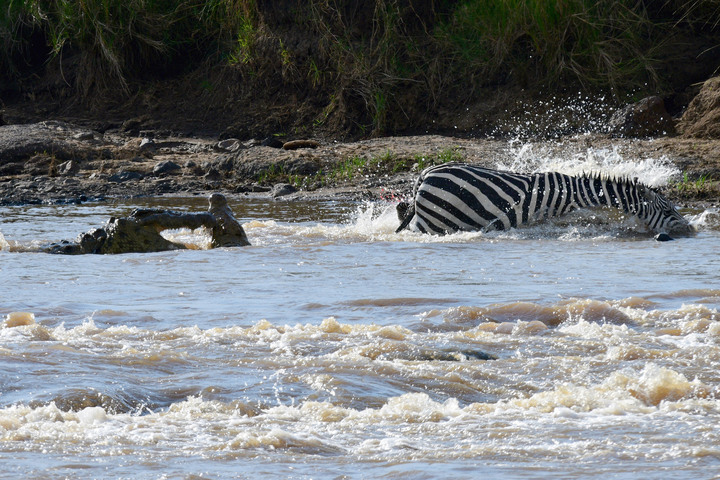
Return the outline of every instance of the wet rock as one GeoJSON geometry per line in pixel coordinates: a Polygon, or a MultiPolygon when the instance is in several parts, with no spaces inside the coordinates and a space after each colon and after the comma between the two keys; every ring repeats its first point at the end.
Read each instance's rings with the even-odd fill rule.
{"type": "Polygon", "coordinates": [[[648,97],[634,104],[630,104],[614,113],[608,123],[608,130],[613,136],[626,137],[644,137],[660,135],[670,135],[675,133],[674,123],[671,117],[666,110],[663,99],[654,95],[653,97],[648,97]]]}
{"type": "Polygon", "coordinates": [[[76,174],[80,169],[80,165],[78,161],[74,160],[69,160],[64,162],[57,166],[57,174],[63,176],[67,176],[76,174]]]}
{"type": "Polygon", "coordinates": [[[148,153],[152,153],[156,151],[156,145],[155,141],[151,138],[142,138],[138,148],[139,152],[144,154],[148,153]]]}
{"type": "Polygon", "coordinates": [[[282,148],[286,150],[294,150],[302,148],[316,148],[320,146],[319,142],[312,140],[293,140],[284,143],[282,148]]]}
{"type": "Polygon", "coordinates": [[[460,361],[473,359],[480,360],[494,360],[498,358],[485,352],[477,350],[463,350],[461,351],[443,351],[431,352],[427,359],[437,361],[460,361]]]}
{"type": "Polygon", "coordinates": [[[121,171],[109,176],[108,179],[109,181],[117,183],[121,183],[133,180],[140,180],[144,178],[144,175],[141,173],[133,171],[121,171]]]}
{"type": "Polygon", "coordinates": [[[73,139],[81,141],[93,140],[94,138],[94,133],[90,131],[84,131],[76,133],[72,137],[73,139]]]}
{"type": "Polygon", "coordinates": [[[223,176],[215,167],[210,167],[207,171],[207,173],[202,177],[207,181],[218,181],[222,180],[223,176]]]}
{"type": "Polygon", "coordinates": [[[217,143],[216,148],[218,150],[230,152],[234,152],[238,150],[243,147],[242,143],[238,139],[234,138],[229,138],[221,141],[217,143]]]}
{"type": "Polygon", "coordinates": [[[407,351],[402,352],[384,353],[378,356],[378,359],[385,360],[431,361],[443,361],[456,362],[472,360],[496,360],[497,357],[479,350],[440,350],[418,349],[412,349],[407,351]]]}
{"type": "Polygon", "coordinates": [[[178,173],[182,170],[182,167],[173,161],[168,160],[157,163],[153,169],[153,175],[162,175],[178,173]]]}
{"type": "Polygon", "coordinates": [[[682,116],[678,125],[678,129],[683,136],[695,138],[709,138],[720,139],[720,76],[709,79],[705,82],[697,96],[695,96],[682,116]]]}
{"type": "Polygon", "coordinates": [[[292,194],[298,191],[296,187],[290,184],[283,183],[277,184],[272,187],[271,194],[272,197],[275,198],[292,194]]]}

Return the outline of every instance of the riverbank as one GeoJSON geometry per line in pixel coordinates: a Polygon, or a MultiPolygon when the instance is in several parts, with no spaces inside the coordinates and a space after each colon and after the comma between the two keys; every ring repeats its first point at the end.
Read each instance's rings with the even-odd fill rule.
{"type": "Polygon", "coordinates": [[[283,142],[276,137],[245,141],[207,137],[184,137],[161,131],[133,130],[131,121],[119,129],[102,132],[62,121],[48,121],[31,124],[0,126],[0,204],[74,203],[105,199],[176,194],[195,195],[218,192],[228,195],[255,195],[289,199],[328,197],[377,200],[398,198],[408,194],[419,171],[428,165],[450,161],[462,161],[494,168],[500,166],[511,167],[518,156],[547,158],[557,154],[581,163],[599,152],[608,152],[629,162],[657,161],[675,166],[678,172],[671,181],[661,187],[665,194],[680,205],[691,203],[718,205],[720,189],[713,179],[720,178],[720,140],[674,137],[643,139],[614,138],[605,134],[572,135],[558,139],[526,141],[488,138],[462,138],[438,135],[386,137],[347,142],[308,139],[283,142]]]}

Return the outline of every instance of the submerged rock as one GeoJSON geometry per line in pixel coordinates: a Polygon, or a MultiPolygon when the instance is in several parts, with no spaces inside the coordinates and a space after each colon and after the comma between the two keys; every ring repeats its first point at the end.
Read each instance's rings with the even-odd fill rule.
{"type": "Polygon", "coordinates": [[[419,349],[413,349],[403,352],[384,353],[378,356],[379,359],[386,360],[426,361],[445,361],[456,362],[476,360],[496,360],[497,357],[479,350],[441,350],[419,349]]]}
{"type": "Polygon", "coordinates": [[[296,187],[290,184],[280,183],[273,186],[271,192],[271,197],[276,198],[283,196],[289,195],[297,192],[298,190],[296,187]]]}
{"type": "Polygon", "coordinates": [[[139,253],[185,249],[184,245],[172,242],[160,235],[163,230],[185,228],[193,229],[204,227],[211,230],[211,244],[212,248],[250,245],[242,225],[235,219],[224,196],[216,193],[209,198],[209,212],[187,213],[156,209],[136,209],[127,218],[110,218],[106,225],[81,234],[75,242],[63,241],[49,246],[44,250],[49,253],[62,254],[100,254],[139,253]]]}

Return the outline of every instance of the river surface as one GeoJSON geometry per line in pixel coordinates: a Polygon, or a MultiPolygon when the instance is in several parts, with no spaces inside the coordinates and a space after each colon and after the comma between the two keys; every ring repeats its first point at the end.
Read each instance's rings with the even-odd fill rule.
{"type": "Polygon", "coordinates": [[[607,210],[579,213],[546,224],[511,231],[434,237],[411,233],[393,234],[398,224],[392,204],[231,198],[230,204],[254,245],[246,248],[206,249],[208,238],[203,230],[165,232],[168,237],[187,243],[193,249],[147,254],[60,256],[36,252],[40,245],[74,237],[140,205],[188,211],[206,210],[206,198],[166,197],[65,206],[0,207],[0,478],[506,478],[720,478],[720,217],[715,210],[682,210],[698,229],[697,236],[658,243],[637,222],[607,210]]]}

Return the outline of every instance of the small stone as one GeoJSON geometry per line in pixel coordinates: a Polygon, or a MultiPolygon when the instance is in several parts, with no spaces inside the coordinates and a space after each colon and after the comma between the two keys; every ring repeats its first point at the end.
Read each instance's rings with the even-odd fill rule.
{"type": "Polygon", "coordinates": [[[234,152],[240,149],[242,145],[238,139],[234,138],[229,138],[231,139],[226,139],[221,141],[216,145],[217,149],[230,152],[234,152]]]}
{"type": "Polygon", "coordinates": [[[172,161],[168,160],[157,163],[153,169],[153,174],[158,175],[178,173],[183,167],[172,161]]]}
{"type": "Polygon", "coordinates": [[[154,140],[150,138],[143,138],[140,143],[139,148],[140,153],[146,152],[152,152],[156,150],[156,145],[154,140]]]}
{"type": "Polygon", "coordinates": [[[283,149],[288,150],[294,150],[302,148],[316,148],[320,146],[320,143],[314,140],[294,140],[283,143],[283,149]]]}
{"type": "Polygon", "coordinates": [[[276,198],[288,195],[297,192],[297,188],[295,186],[288,184],[277,184],[272,187],[271,193],[271,197],[276,198]]]}
{"type": "Polygon", "coordinates": [[[80,132],[73,135],[73,139],[82,141],[95,139],[94,138],[94,136],[93,132],[89,131],[84,131],[86,132],[80,132]]]}
{"type": "Polygon", "coordinates": [[[59,175],[66,176],[75,174],[79,169],[79,163],[74,160],[69,160],[62,163],[57,167],[57,172],[59,175]]]}
{"type": "Polygon", "coordinates": [[[139,180],[144,178],[144,175],[142,173],[131,171],[122,171],[112,175],[108,179],[109,181],[117,183],[121,183],[132,180],[139,180]]]}

